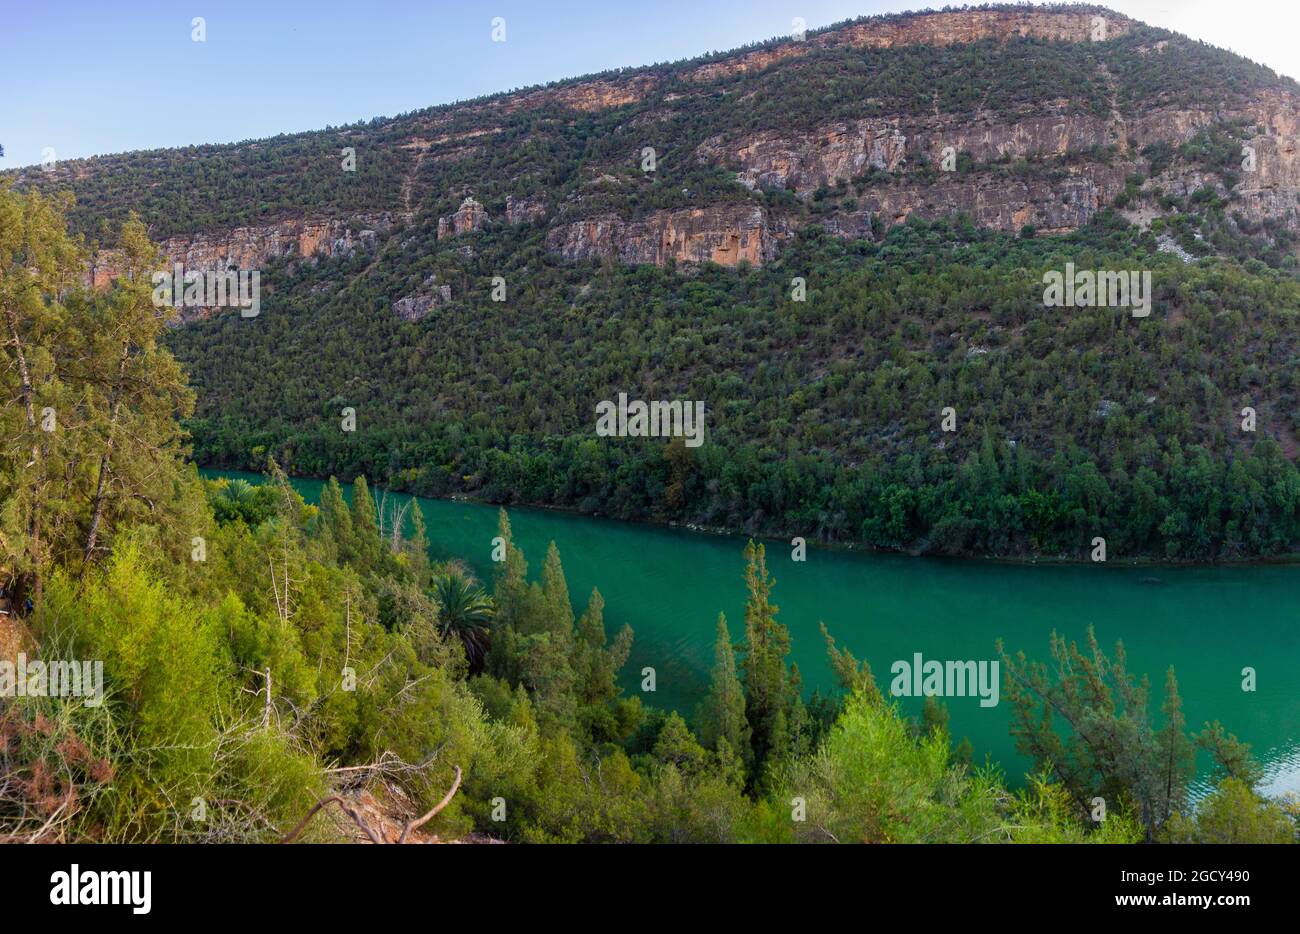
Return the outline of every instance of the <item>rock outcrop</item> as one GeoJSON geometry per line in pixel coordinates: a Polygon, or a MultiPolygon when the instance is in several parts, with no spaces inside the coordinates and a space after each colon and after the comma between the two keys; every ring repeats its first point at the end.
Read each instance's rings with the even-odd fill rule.
{"type": "Polygon", "coordinates": [[[757,133],[728,144],[716,136],[702,144],[695,153],[698,161],[735,168],[738,180],[748,188],[778,188],[792,190],[805,197],[818,188],[862,175],[870,168],[894,172],[906,158],[907,137],[898,131],[897,121],[860,121],[840,123],[820,128],[799,141],[792,141],[772,132],[757,133]]]}
{"type": "Polygon", "coordinates": [[[462,202],[457,211],[452,214],[438,219],[437,236],[439,240],[479,230],[487,223],[487,215],[483,205],[471,197],[466,197],[462,202]]]}
{"type": "Polygon", "coordinates": [[[570,83],[557,87],[525,92],[504,98],[505,109],[510,112],[554,103],[584,112],[592,112],[622,106],[640,101],[658,84],[658,79],[651,75],[640,75],[625,79],[599,80],[570,83]]]}
{"type": "Polygon", "coordinates": [[[522,224],[544,219],[547,212],[546,201],[542,198],[531,198],[517,199],[512,196],[507,196],[506,203],[506,221],[510,224],[522,224]]]}
{"type": "Polygon", "coordinates": [[[870,237],[872,216],[883,227],[905,222],[911,215],[929,221],[965,212],[976,225],[1013,233],[1030,224],[1046,234],[1071,231],[1087,223],[1123,189],[1125,179],[1134,167],[1130,164],[1109,166],[1091,165],[1061,180],[1020,180],[982,174],[944,178],[931,185],[890,185],[868,188],[857,200],[859,210],[834,214],[822,222],[829,232],[846,238],[870,237]]]}
{"type": "Polygon", "coordinates": [[[774,228],[764,208],[747,204],[727,204],[706,208],[657,212],[642,220],[629,222],[610,216],[585,219],[553,228],[547,236],[548,248],[570,260],[602,258],[616,258],[627,264],[664,264],[670,261],[689,263],[712,262],[732,267],[743,261],[758,265],[775,257],[778,241],[785,231],[774,228]]]}
{"type": "MultiPolygon", "coordinates": [[[[179,262],[187,271],[244,270],[259,269],[272,260],[294,257],[305,259],[351,255],[359,249],[368,248],[392,230],[394,220],[387,212],[359,216],[348,221],[329,219],[292,220],[270,225],[237,228],[224,232],[172,237],[159,243],[167,268],[179,262]]],[[[107,288],[121,271],[120,255],[112,249],[94,255],[86,272],[86,283],[97,289],[107,288]]]]}
{"type": "Polygon", "coordinates": [[[407,321],[418,321],[435,308],[450,303],[452,299],[452,291],[450,285],[436,283],[436,276],[430,276],[424,283],[420,292],[401,298],[391,306],[400,319],[407,321]]]}

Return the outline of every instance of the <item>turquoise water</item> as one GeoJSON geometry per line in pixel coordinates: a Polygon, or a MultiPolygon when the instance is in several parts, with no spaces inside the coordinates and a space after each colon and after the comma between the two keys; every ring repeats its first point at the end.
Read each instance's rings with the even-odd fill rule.
{"type": "MultiPolygon", "coordinates": [[[[920,652],[925,660],[994,659],[996,639],[1045,661],[1052,630],[1081,641],[1091,624],[1108,652],[1120,638],[1128,650],[1130,670],[1152,680],[1152,713],[1157,716],[1166,668],[1175,666],[1189,727],[1215,719],[1250,744],[1267,769],[1265,792],[1300,791],[1300,567],[1284,565],[1154,567],[1029,565],[808,550],[806,563],[792,561],[789,543],[767,542],[767,557],[780,619],[790,630],[792,650],[807,692],[834,687],[818,623],[824,621],[839,644],[869,661],[882,690],[889,690],[891,664],[920,652]],[[1250,666],[1257,672],[1257,691],[1242,691],[1242,668],[1250,666]]],[[[631,624],[636,638],[622,681],[628,692],[640,691],[641,669],[654,667],[658,690],[646,702],[691,713],[708,684],[718,611],[726,612],[733,639],[743,633],[745,539],[591,518],[544,510],[511,508],[512,529],[535,578],[550,540],[558,544],[575,610],[580,614],[594,585],[604,597],[607,632],[631,624]]],[[[420,499],[435,559],[462,557],[487,581],[491,575],[491,540],[496,534],[497,508],[468,502],[420,499]]],[[[1008,732],[1009,704],[986,708],[973,696],[947,698],[954,738],[969,737],[980,761],[991,756],[1017,784],[1028,763],[1016,754],[1008,732]]],[[[294,481],[309,502],[317,502],[320,482],[294,481]]],[[[905,709],[919,712],[920,700],[902,699],[905,709]]]]}

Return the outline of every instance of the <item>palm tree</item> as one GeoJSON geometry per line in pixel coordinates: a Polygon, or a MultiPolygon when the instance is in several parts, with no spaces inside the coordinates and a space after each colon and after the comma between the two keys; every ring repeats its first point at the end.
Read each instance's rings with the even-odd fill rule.
{"type": "Polygon", "coordinates": [[[213,496],[212,503],[218,523],[230,522],[241,518],[251,527],[255,527],[269,515],[273,500],[259,487],[239,477],[226,482],[213,496]]]}
{"type": "Polygon", "coordinates": [[[471,670],[479,670],[485,658],[489,642],[489,627],[495,614],[495,608],[491,599],[473,580],[452,570],[435,575],[433,582],[433,593],[438,605],[437,626],[443,636],[453,634],[463,645],[471,670]]]}

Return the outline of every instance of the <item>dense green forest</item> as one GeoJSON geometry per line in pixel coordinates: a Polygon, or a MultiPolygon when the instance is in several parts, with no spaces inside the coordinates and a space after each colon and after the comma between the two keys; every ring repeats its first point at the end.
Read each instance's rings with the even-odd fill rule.
{"type": "Polygon", "coordinates": [[[1009,791],[997,770],[973,764],[979,751],[951,745],[941,704],[910,720],[881,693],[870,670],[825,635],[840,692],[803,699],[761,545],[736,556],[748,593],[743,620],[717,619],[717,650],[709,694],[697,712],[659,711],[620,691],[616,677],[635,634],[606,632],[599,591],[575,605],[553,545],[534,574],[500,513],[501,556],[491,582],[478,582],[458,561],[431,565],[422,518],[383,510],[358,476],[349,505],[333,480],[313,505],[296,496],[273,460],[264,485],[199,479],[180,427],[195,399],[162,339],[168,315],[152,306],[146,273],[159,259],[138,220],[128,220],[119,235],[128,268],[107,292],[89,293],[78,285],[85,251],[65,234],[64,203],[0,188],[0,312],[4,329],[0,419],[0,663],[23,651],[43,661],[102,659],[105,702],[0,692],[0,840],[205,841],[388,839],[363,791],[397,816],[399,833],[521,841],[1014,842],[1290,842],[1296,838],[1296,814],[1253,790],[1261,777],[1249,751],[1218,723],[1190,730],[1171,669],[1155,714],[1147,679],[1127,669],[1123,650],[1051,640],[1048,663],[1029,660],[1017,647],[1000,651],[1018,746],[1036,765],[1024,791],[1009,791]],[[1188,790],[1198,752],[1212,764],[1215,789],[1193,809],[1188,790]]]}
{"type": "Polygon", "coordinates": [[[1300,540],[1300,413],[1296,398],[1297,241],[1282,219],[1249,222],[1234,203],[1243,141],[1260,129],[1234,113],[1270,94],[1295,93],[1296,83],[1240,56],[1134,22],[1126,33],[1098,42],[1062,42],[1019,36],[957,44],[861,49],[833,40],[844,24],[811,33],[799,55],[702,79],[697,70],[747,50],[558,82],[527,98],[500,95],[350,126],[244,143],[111,156],[13,174],[16,190],[72,191],[71,228],[107,248],[132,210],[154,238],[294,218],[393,213],[389,239],[334,259],[276,261],[263,271],[264,310],[257,320],[226,316],[190,323],[164,337],[197,394],[186,424],[199,464],[261,470],[271,455],[289,474],[370,478],[388,488],[436,496],[467,494],[492,503],[556,505],[626,519],[668,521],[922,553],[1085,556],[1101,536],[1114,556],[1198,560],[1292,553],[1300,540]],[[912,157],[892,173],[873,168],[802,198],[785,189],[745,188],[728,169],[696,158],[701,144],[762,131],[795,140],[830,121],[890,117],[1014,122],[1040,116],[1134,118],[1160,108],[1195,108],[1224,114],[1181,144],[1158,140],[1122,155],[1113,144],[977,161],[962,151],[955,174],[994,191],[1011,181],[1062,179],[1081,164],[1133,170],[1113,206],[1073,235],[994,234],[959,216],[927,222],[872,217],[860,240],[838,239],[827,232],[873,189],[932,184],[936,166],[912,157]],[[751,203],[799,233],[764,267],[625,267],[609,262],[563,262],[546,245],[556,222],[612,214],[631,221],[661,209],[751,203]],[[704,447],[594,436],[594,407],[624,391],[634,398],[702,400],[708,413],[704,447]],[[1121,309],[1042,307],[1042,274],[1071,262],[1079,269],[1150,269],[1155,283],[1154,314],[1138,321],[1121,309]],[[622,105],[583,112],[545,95],[597,82],[651,89],[622,105]],[[494,221],[476,233],[438,240],[436,223],[472,191],[494,221]],[[436,284],[452,294],[419,321],[402,321],[392,306],[436,284]],[[540,204],[540,220],[501,224],[510,197],[540,204]],[[1170,167],[1204,182],[1195,191],[1164,191],[1155,178],[1170,167]],[[647,143],[657,147],[657,171],[642,172],[637,155],[647,143]],[[339,171],[343,146],[357,149],[357,172],[339,171]],[[356,410],[356,432],[339,430],[344,408],[356,410]],[[792,301],[793,279],[807,282],[807,301],[792,301]],[[507,301],[491,300],[494,278],[505,279],[507,301]],[[1144,228],[1128,222],[1142,210],[1160,214],[1144,228]]]}
{"type": "Polygon", "coordinates": [[[349,275],[365,258],[301,267],[283,279],[255,322],[228,317],[184,328],[169,339],[203,400],[191,424],[200,463],[258,469],[270,453],[290,474],[372,476],[385,485],[437,497],[466,492],[488,501],[558,504],[622,518],[651,518],[938,553],[1085,554],[1095,536],[1106,537],[1112,555],[1202,559],[1287,552],[1300,537],[1300,476],[1295,472],[1298,280],[1255,260],[1208,259],[1190,265],[1156,249],[1154,239],[1109,213],[1074,235],[1025,239],[981,231],[961,220],[894,227],[879,241],[842,242],[810,227],[775,262],[760,268],[686,270],[565,264],[543,252],[538,231],[520,229],[478,240],[476,256],[415,250],[361,275],[349,275]],[[594,405],[623,391],[635,398],[704,400],[707,442],[696,450],[658,440],[595,438],[594,405]],[[1070,262],[1081,268],[1153,269],[1156,312],[1137,320],[1123,308],[1043,308],[1042,273],[1070,262]],[[419,323],[402,322],[387,309],[387,297],[433,273],[462,298],[419,323]],[[491,302],[490,278],[498,273],[515,286],[507,304],[491,302]],[[807,301],[790,301],[792,277],[807,279],[807,301]],[[357,431],[339,430],[344,406],[357,410],[357,431]],[[1255,433],[1240,428],[1246,406],[1259,413],[1255,433]],[[956,411],[956,431],[942,431],[942,409],[956,411]],[[334,280],[348,283],[336,294],[317,288],[334,280]]]}

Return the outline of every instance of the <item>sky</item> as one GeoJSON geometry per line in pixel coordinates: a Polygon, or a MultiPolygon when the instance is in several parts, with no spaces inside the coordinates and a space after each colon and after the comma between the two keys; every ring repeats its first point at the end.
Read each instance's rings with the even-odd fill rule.
{"type": "MultiPolygon", "coordinates": [[[[418,0],[35,0],[2,0],[0,15],[0,169],[39,163],[48,147],[57,160],[142,149],[228,142],[336,126],[598,71],[687,58],[788,34],[797,16],[811,29],[858,16],[943,5],[940,0],[533,0],[418,0]],[[504,19],[505,41],[492,41],[495,18],[504,19]],[[194,41],[194,18],[203,17],[206,41],[194,41]]],[[[1113,0],[1105,5],[1134,18],[1222,46],[1300,80],[1300,3],[1295,0],[1113,0]]]]}

